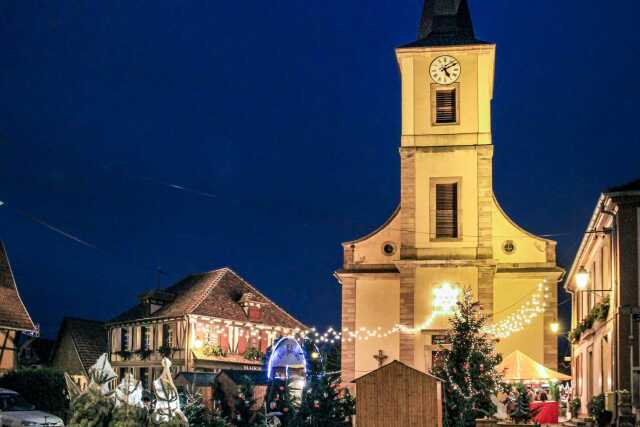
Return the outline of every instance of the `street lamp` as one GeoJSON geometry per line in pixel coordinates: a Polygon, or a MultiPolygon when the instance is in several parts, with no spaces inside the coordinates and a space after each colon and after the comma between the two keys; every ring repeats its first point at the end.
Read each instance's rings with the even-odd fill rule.
{"type": "Polygon", "coordinates": [[[558,322],[554,322],[550,324],[550,329],[553,334],[558,334],[558,333],[560,329],[560,325],[558,322]]]}
{"type": "Polygon", "coordinates": [[[589,273],[583,265],[575,275],[575,279],[576,285],[579,290],[585,290],[588,286],[590,278],[590,274],[589,273]]]}

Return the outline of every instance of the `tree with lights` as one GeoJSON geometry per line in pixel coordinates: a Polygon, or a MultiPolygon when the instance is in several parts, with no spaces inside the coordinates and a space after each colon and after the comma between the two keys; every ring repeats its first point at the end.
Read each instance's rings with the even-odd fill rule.
{"type": "Polygon", "coordinates": [[[468,427],[475,426],[475,419],[494,415],[497,409],[490,397],[495,394],[500,384],[501,378],[496,369],[502,360],[501,356],[495,352],[495,341],[483,331],[486,321],[486,316],[482,315],[479,303],[474,302],[471,291],[467,290],[464,294],[463,301],[457,304],[457,309],[450,319],[452,327],[448,334],[451,350],[444,349],[432,373],[444,381],[444,427],[468,427]]]}
{"type": "Polygon", "coordinates": [[[256,401],[254,394],[255,385],[249,377],[244,377],[240,384],[238,393],[234,399],[234,403],[232,421],[233,425],[239,427],[250,427],[263,425],[263,414],[262,409],[256,406],[256,401]]]}
{"type": "Polygon", "coordinates": [[[340,388],[340,375],[339,371],[332,372],[327,370],[327,366],[334,362],[328,357],[334,353],[330,350],[323,356],[311,343],[305,343],[306,353],[311,355],[308,368],[306,384],[302,396],[301,402],[292,425],[297,426],[303,426],[320,427],[324,426],[335,427],[350,426],[352,417],[355,412],[355,402],[348,392],[340,388]]]}

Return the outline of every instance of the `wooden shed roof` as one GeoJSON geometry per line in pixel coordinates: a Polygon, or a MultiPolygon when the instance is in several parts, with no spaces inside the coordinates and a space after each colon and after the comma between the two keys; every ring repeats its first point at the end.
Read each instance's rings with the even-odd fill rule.
{"type": "Polygon", "coordinates": [[[426,377],[434,381],[439,382],[443,382],[443,380],[435,376],[418,370],[395,359],[394,361],[362,376],[351,381],[356,384],[363,379],[380,373],[387,370],[406,370],[413,371],[414,374],[426,377]]]}

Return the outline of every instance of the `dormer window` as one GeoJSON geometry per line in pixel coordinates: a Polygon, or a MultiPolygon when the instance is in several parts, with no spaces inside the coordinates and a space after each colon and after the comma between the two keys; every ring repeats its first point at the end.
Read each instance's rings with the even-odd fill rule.
{"type": "Polygon", "coordinates": [[[138,297],[141,304],[144,306],[147,316],[151,316],[160,310],[164,306],[176,297],[172,294],[159,289],[154,289],[138,297]]]}
{"type": "Polygon", "coordinates": [[[239,302],[244,311],[247,316],[249,321],[256,322],[262,322],[262,304],[258,301],[253,293],[244,293],[239,302]]]}

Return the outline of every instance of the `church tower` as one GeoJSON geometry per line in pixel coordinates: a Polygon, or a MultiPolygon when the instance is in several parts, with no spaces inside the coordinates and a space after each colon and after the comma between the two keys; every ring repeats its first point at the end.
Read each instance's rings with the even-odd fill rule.
{"type": "Polygon", "coordinates": [[[491,120],[496,45],[476,39],[467,0],[425,0],[418,40],[396,49],[402,84],[402,132],[400,144],[401,198],[399,207],[382,227],[361,239],[343,244],[345,265],[335,274],[342,287],[343,373],[345,382],[365,374],[383,363],[397,359],[423,371],[429,370],[438,351],[442,348],[452,305],[465,289],[470,289],[492,321],[501,339],[497,350],[506,355],[518,349],[552,369],[557,366],[557,340],[548,327],[556,318],[556,284],[563,272],[556,264],[556,243],[533,235],[520,228],[503,212],[495,198],[492,185],[493,152],[491,120]],[[521,306],[528,301],[543,303],[539,298],[542,293],[547,306],[536,313],[521,306]],[[523,318],[523,309],[528,320],[519,324],[511,319],[523,318]]]}

